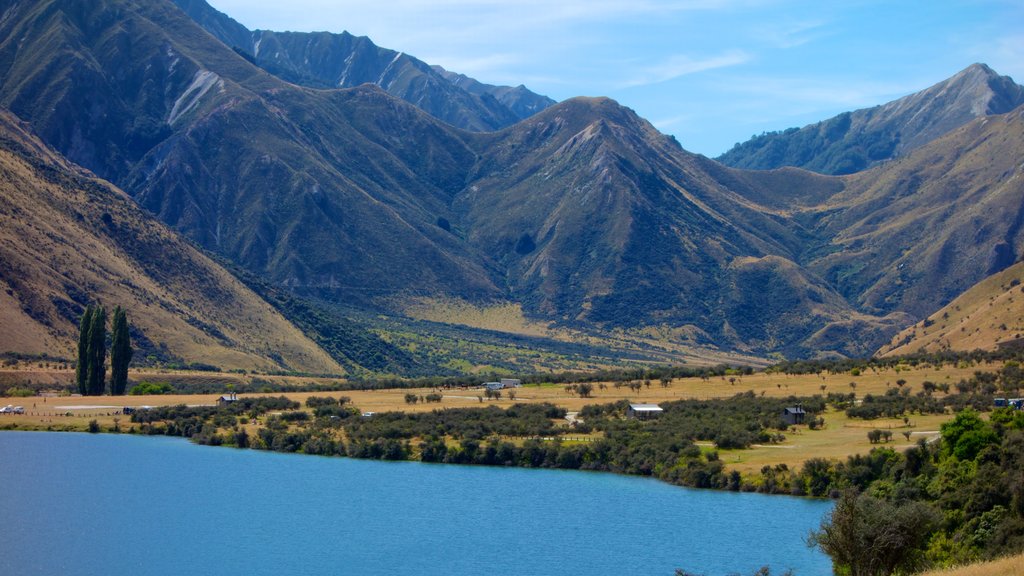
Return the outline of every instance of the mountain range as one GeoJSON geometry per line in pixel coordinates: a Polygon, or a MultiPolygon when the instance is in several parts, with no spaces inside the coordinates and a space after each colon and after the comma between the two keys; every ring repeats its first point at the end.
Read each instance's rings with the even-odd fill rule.
{"type": "Polygon", "coordinates": [[[1008,112],[1024,104],[1024,88],[1006,76],[1001,76],[984,64],[974,64],[950,78],[924,90],[882,105],[841,114],[833,118],[808,126],[763,134],[743,143],[739,143],[717,159],[724,164],[735,167],[761,170],[792,166],[827,174],[850,174],[909,153],[976,118],[1008,112]]]}
{"type": "Polygon", "coordinates": [[[463,75],[447,71],[438,66],[431,66],[410,55],[376,46],[369,38],[347,34],[291,32],[251,31],[229,17],[213,8],[204,0],[173,0],[177,5],[213,36],[258,66],[287,81],[299,85],[322,89],[355,87],[367,83],[377,85],[390,94],[411,103],[432,115],[454,126],[474,131],[490,131],[509,126],[555,103],[549,98],[535,94],[522,85],[514,87],[488,85],[463,75]]]}
{"type": "MultiPolygon", "coordinates": [[[[400,315],[412,300],[453,299],[483,306],[516,302],[531,319],[581,331],[669,334],[672,341],[761,355],[871,354],[903,328],[931,314],[982,279],[1015,263],[1022,251],[1021,87],[981,65],[973,65],[942,84],[883,106],[778,135],[741,145],[717,161],[690,153],[632,111],[606,98],[575,98],[557,104],[519,88],[491,87],[348,35],[251,32],[199,0],[4,1],[0,21],[0,104],[27,123],[40,140],[68,160],[121,188],[140,206],[199,247],[266,284],[260,296],[290,314],[269,292],[328,308],[337,306],[400,315]],[[768,157],[784,166],[755,171],[733,167],[768,157]],[[867,154],[865,162],[842,163],[858,153],[867,154]]],[[[317,345],[336,340],[325,325],[316,326],[288,316],[317,345]]],[[[401,372],[408,364],[392,346],[374,369],[401,372]]],[[[388,345],[349,322],[342,329],[388,345]]]]}

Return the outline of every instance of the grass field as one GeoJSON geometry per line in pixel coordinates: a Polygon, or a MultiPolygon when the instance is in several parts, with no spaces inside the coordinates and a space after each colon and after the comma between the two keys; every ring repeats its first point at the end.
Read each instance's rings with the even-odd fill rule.
{"type": "MultiPolygon", "coordinates": [[[[348,396],[359,410],[366,412],[406,411],[413,412],[492,405],[507,407],[515,403],[549,402],[576,413],[589,404],[601,404],[625,400],[658,403],[675,400],[724,398],[749,391],[768,397],[808,396],[831,392],[866,394],[881,394],[901,380],[913,391],[918,391],[925,380],[953,384],[977,370],[996,370],[1000,365],[867,371],[856,377],[849,374],[795,375],[757,373],[747,376],[675,379],[665,388],[657,381],[635,393],[627,387],[606,383],[595,383],[591,397],[583,398],[571,393],[561,384],[528,385],[515,390],[515,400],[506,391],[500,400],[485,400],[481,388],[443,389],[441,403],[406,403],[405,396],[410,393],[422,396],[436,391],[428,388],[333,392],[289,392],[284,395],[303,404],[310,395],[348,396]]],[[[720,457],[728,466],[745,473],[758,471],[765,465],[785,464],[796,468],[809,458],[818,457],[840,459],[856,453],[866,453],[874,446],[867,440],[867,431],[876,428],[893,430],[893,439],[887,446],[904,449],[922,438],[933,438],[948,415],[912,416],[908,425],[901,419],[851,420],[842,412],[830,411],[824,415],[826,429],[813,431],[801,426],[787,431],[785,442],[742,450],[723,450],[720,457]],[[912,433],[908,441],[903,431],[912,433]]],[[[90,420],[96,419],[104,430],[112,428],[117,417],[123,430],[130,426],[129,418],[114,414],[125,406],[214,405],[219,394],[189,395],[98,397],[65,396],[59,397],[0,398],[0,406],[11,404],[25,407],[26,415],[0,415],[0,428],[72,430],[86,430],[90,420]]],[[[178,379],[204,379],[225,384],[244,381],[248,376],[237,374],[225,374],[143,371],[132,374],[132,379],[174,382],[178,379]]],[[[74,377],[69,370],[44,370],[37,367],[33,377],[56,381],[74,377]]],[[[274,377],[274,381],[307,383],[318,379],[274,377]]],[[[0,371],[0,378],[11,377],[0,371]]]]}
{"type": "Polygon", "coordinates": [[[1024,554],[1004,558],[999,560],[969,565],[963,567],[925,572],[919,576],[1024,576],[1024,554]]]}

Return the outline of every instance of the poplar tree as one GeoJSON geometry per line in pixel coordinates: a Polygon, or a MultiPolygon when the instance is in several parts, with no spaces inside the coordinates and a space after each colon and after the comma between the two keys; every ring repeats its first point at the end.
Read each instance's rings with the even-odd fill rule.
{"type": "Polygon", "coordinates": [[[88,392],[87,381],[89,358],[88,352],[89,348],[89,334],[93,312],[93,308],[90,304],[84,312],[80,322],[80,329],[78,345],[78,352],[76,368],[76,382],[79,393],[86,396],[88,392]]]}
{"type": "Polygon", "coordinates": [[[112,336],[110,356],[111,366],[111,395],[124,395],[127,387],[127,381],[128,367],[133,355],[128,328],[128,323],[125,311],[118,305],[113,312],[112,323],[112,336]]]}
{"type": "Polygon", "coordinates": [[[97,306],[94,310],[91,318],[88,339],[88,348],[87,352],[88,360],[87,386],[88,394],[96,396],[102,395],[105,389],[106,329],[106,312],[102,306],[97,306]]]}

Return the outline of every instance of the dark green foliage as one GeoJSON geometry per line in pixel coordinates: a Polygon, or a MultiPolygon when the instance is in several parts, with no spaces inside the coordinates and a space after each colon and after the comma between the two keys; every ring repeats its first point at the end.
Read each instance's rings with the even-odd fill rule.
{"type": "MultiPolygon", "coordinates": [[[[311,396],[306,399],[306,408],[318,408],[324,406],[339,406],[339,401],[328,396],[328,397],[311,396]]],[[[347,398],[344,402],[348,402],[347,398]]]]}
{"type": "Polygon", "coordinates": [[[123,395],[127,387],[128,368],[133,355],[126,312],[118,305],[113,314],[112,326],[111,359],[111,395],[123,395]]]}
{"type": "Polygon", "coordinates": [[[960,460],[974,460],[984,447],[998,443],[1000,438],[994,429],[981,419],[977,412],[968,409],[961,412],[951,421],[943,424],[941,428],[944,441],[944,447],[956,458],[960,460]]]}
{"type": "Polygon", "coordinates": [[[1007,407],[995,410],[987,423],[974,410],[966,410],[942,427],[942,442],[934,445],[923,441],[902,453],[878,447],[866,455],[852,456],[842,463],[808,461],[801,471],[782,481],[816,487],[806,493],[838,493],[847,490],[831,519],[816,536],[838,567],[850,574],[887,574],[896,566],[911,568],[927,564],[946,566],[1018,552],[1024,548],[1024,450],[1024,415],[1007,407]]]}
{"type": "Polygon", "coordinates": [[[153,382],[145,381],[133,387],[129,392],[130,395],[156,395],[173,394],[177,392],[168,382],[153,382]]]}
{"type": "Polygon", "coordinates": [[[809,542],[819,547],[830,556],[837,567],[847,570],[850,576],[886,576],[897,570],[913,570],[923,565],[924,548],[933,529],[938,525],[940,518],[937,512],[925,504],[917,502],[896,504],[851,490],[843,493],[833,510],[822,524],[821,529],[811,535],[809,542]]]}
{"type": "Polygon", "coordinates": [[[947,404],[961,399],[940,401],[923,391],[917,395],[911,395],[909,389],[901,389],[891,388],[882,396],[868,394],[863,397],[860,404],[850,405],[846,410],[846,414],[851,418],[874,419],[881,417],[895,418],[907,414],[916,412],[920,414],[940,414],[945,411],[947,404]]]}
{"type": "Polygon", "coordinates": [[[83,314],[80,322],[78,346],[77,350],[76,381],[79,395],[87,395],[88,391],[88,379],[90,359],[89,352],[89,332],[92,322],[93,308],[90,304],[83,314]]]}
{"type": "Polygon", "coordinates": [[[86,349],[86,366],[85,387],[87,396],[102,396],[106,383],[106,312],[100,304],[93,308],[89,321],[88,343],[86,349]]]}

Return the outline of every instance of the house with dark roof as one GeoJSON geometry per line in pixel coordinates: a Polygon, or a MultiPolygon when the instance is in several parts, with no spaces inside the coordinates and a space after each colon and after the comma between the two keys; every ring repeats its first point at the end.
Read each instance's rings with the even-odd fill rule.
{"type": "Polygon", "coordinates": [[[789,425],[803,424],[805,419],[806,413],[804,409],[800,406],[785,407],[782,412],[782,419],[789,425]]]}

